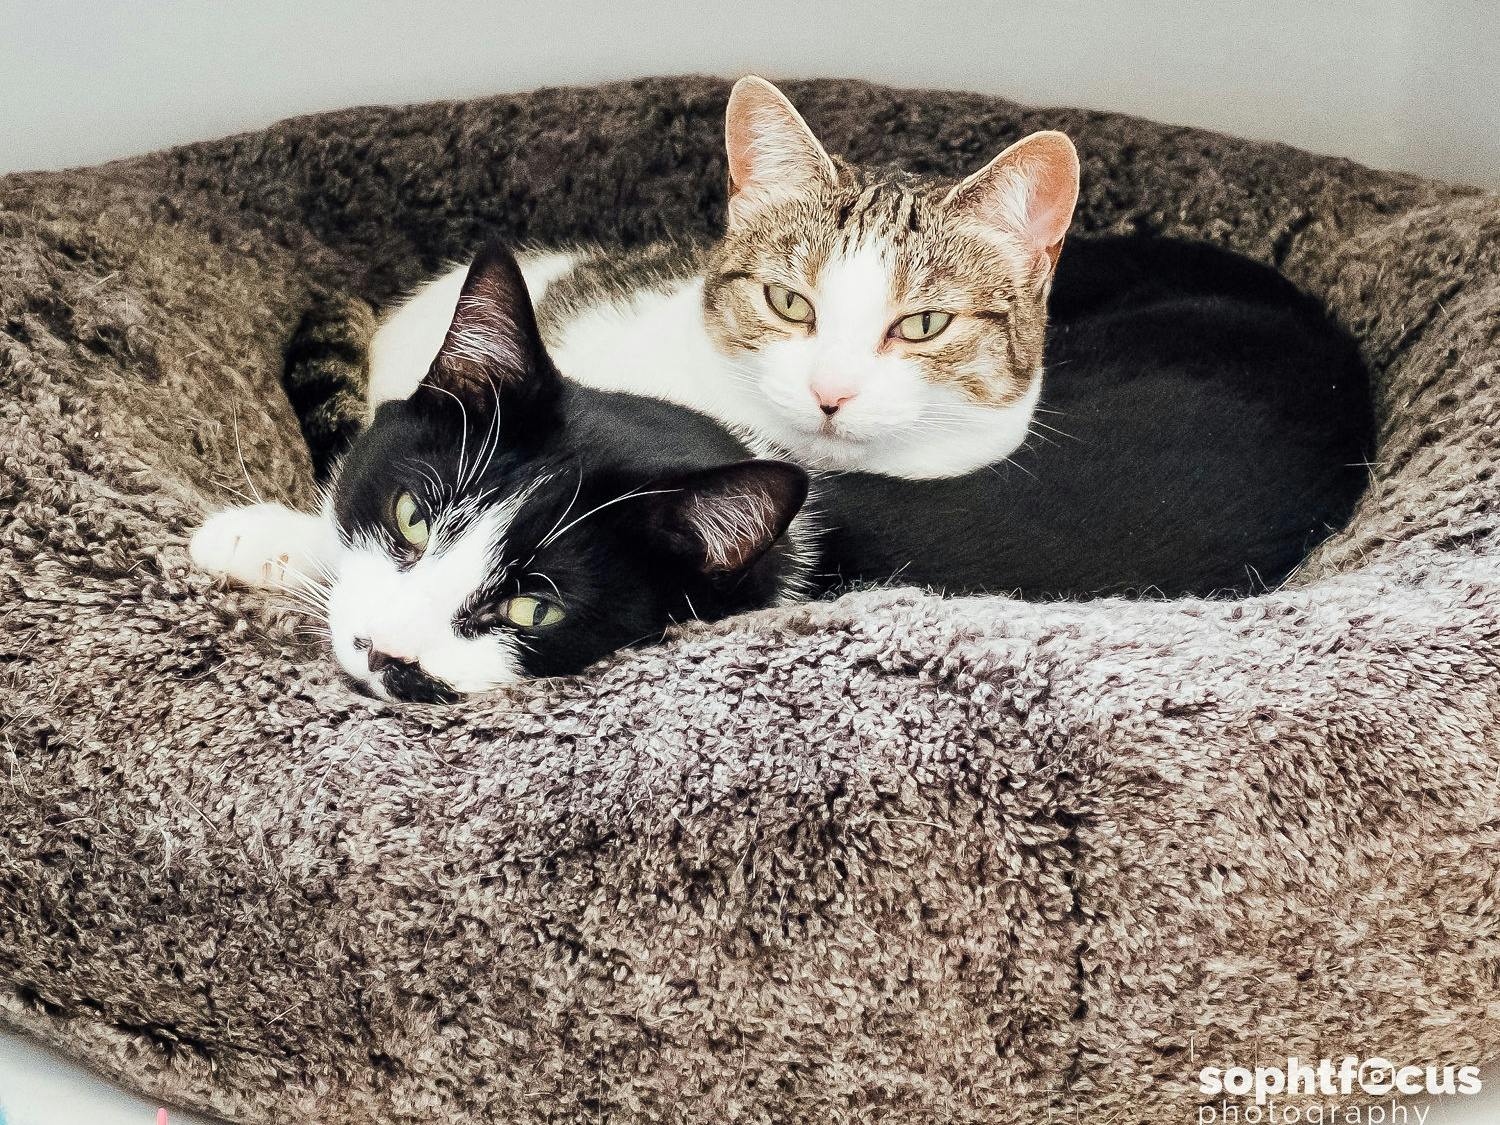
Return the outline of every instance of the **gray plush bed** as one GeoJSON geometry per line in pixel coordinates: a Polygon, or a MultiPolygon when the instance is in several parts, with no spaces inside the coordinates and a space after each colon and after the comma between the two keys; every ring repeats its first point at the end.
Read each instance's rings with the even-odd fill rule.
{"type": "Polygon", "coordinates": [[[1293,151],[1103,114],[831,81],[786,86],[831,150],[929,172],[966,173],[1026,130],[1065,128],[1083,153],[1081,228],[1200,236],[1277,265],[1359,336],[1375,376],[1381,435],[1372,492],[1287,589],[1248,601],[1037,605],[889,590],[697,628],[590,674],[444,710],[385,706],[345,691],[292,618],[188,570],[185,535],[233,490],[305,502],[308,461],[280,383],[284,349],[307,310],[346,301],[352,318],[493,231],[535,241],[710,231],[722,213],[721,82],[668,79],[443,105],[341,112],[99,168],[0,180],[0,1018],[141,1090],[245,1122],[813,1121],[1188,1121],[1200,1066],[1349,1054],[1472,1064],[1500,1048],[1500,479],[1500,198],[1293,151]]]}

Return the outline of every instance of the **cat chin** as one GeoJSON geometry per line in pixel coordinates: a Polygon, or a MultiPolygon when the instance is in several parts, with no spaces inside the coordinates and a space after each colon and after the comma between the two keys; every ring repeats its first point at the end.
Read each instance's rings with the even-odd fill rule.
{"type": "Polygon", "coordinates": [[[938,479],[964,476],[1005,460],[1024,443],[1029,416],[1023,416],[1013,421],[996,419],[993,430],[945,435],[943,449],[934,449],[929,436],[904,437],[897,432],[875,442],[857,442],[820,436],[812,438],[803,435],[794,443],[799,461],[817,470],[867,473],[912,480],[938,479]]]}
{"type": "Polygon", "coordinates": [[[830,434],[807,427],[801,419],[791,419],[772,410],[763,410],[754,428],[784,454],[815,470],[863,472],[914,480],[948,478],[966,475],[1007,459],[1025,442],[1037,407],[1042,379],[1039,371],[1022,399],[1006,406],[967,405],[962,424],[946,423],[936,438],[931,428],[918,424],[884,426],[872,433],[830,434]]]}
{"type": "MultiPolygon", "coordinates": [[[[381,677],[369,674],[364,652],[356,648],[351,635],[346,632],[335,632],[331,647],[336,662],[347,680],[360,692],[385,702],[400,702],[404,701],[389,689],[381,677]]],[[[444,690],[451,702],[453,697],[464,698],[497,691],[524,681],[525,675],[518,671],[496,681],[459,677],[455,679],[445,678],[436,681],[436,686],[444,690]]]]}

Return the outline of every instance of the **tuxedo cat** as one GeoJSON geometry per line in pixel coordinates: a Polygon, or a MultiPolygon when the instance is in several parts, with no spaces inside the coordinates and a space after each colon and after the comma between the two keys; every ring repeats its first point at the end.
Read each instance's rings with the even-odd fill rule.
{"type": "Polygon", "coordinates": [[[562,379],[542,344],[518,264],[505,249],[492,245],[473,260],[440,351],[409,398],[384,402],[339,464],[318,515],[264,503],[217,513],[194,535],[189,550],[198,567],[256,586],[289,590],[325,616],[334,656],[355,683],[379,697],[438,703],[529,677],[572,673],[621,647],[659,638],[673,622],[698,617],[711,620],[802,595],[810,561],[803,528],[791,528],[808,492],[808,474],[790,463],[747,459],[747,448],[705,415],[657,399],[599,391],[562,379]]]}
{"type": "MultiPolygon", "coordinates": [[[[1023,443],[1040,390],[1047,293],[1079,191],[1079,165],[1072,143],[1059,132],[1040,132],[1019,140],[963,182],[943,184],[847,164],[828,156],[791,103],[771,84],[751,76],[734,86],[725,117],[730,179],[727,230],[711,249],[664,245],[633,251],[578,248],[522,256],[522,266],[550,352],[567,377],[604,389],[648,395],[697,409],[811,468],[859,470],[912,478],[951,477],[1003,459],[1023,443]]],[[[429,366],[447,330],[468,267],[461,266],[427,284],[387,317],[371,345],[371,402],[406,398],[429,366]]]]}
{"type": "Polygon", "coordinates": [[[202,569],[317,599],[342,670],[372,695],[413,701],[444,702],[530,677],[575,673],[616,649],[657,640],[674,621],[711,620],[855,584],[899,580],[955,593],[1016,591],[1030,597],[1250,593],[1281,581],[1315,543],[1346,520],[1363,485],[1371,421],[1367,379],[1349,339],[1276,273],[1220,250],[1155,239],[1082,241],[1054,293],[1049,429],[1007,463],[952,479],[912,480],[846,471],[815,476],[788,462],[752,458],[749,446],[708,416],[659,399],[599,390],[561,377],[544,346],[517,262],[501,247],[486,248],[470,266],[439,352],[409,397],[383,402],[338,468],[322,513],[313,516],[268,503],[215,514],[192,539],[191,556],[202,569]]]}

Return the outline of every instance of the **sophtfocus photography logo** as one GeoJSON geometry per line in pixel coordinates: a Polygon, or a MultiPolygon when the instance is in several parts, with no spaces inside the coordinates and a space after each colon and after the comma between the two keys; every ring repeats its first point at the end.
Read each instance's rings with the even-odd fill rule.
{"type": "Polygon", "coordinates": [[[1408,1104],[1407,1099],[1429,1096],[1469,1096],[1482,1091],[1480,1068],[1476,1065],[1397,1064],[1379,1056],[1364,1058],[1347,1055],[1339,1059],[1302,1060],[1291,1056],[1284,1065],[1206,1066],[1199,1071],[1199,1092],[1212,1100],[1198,1106],[1198,1125],[1406,1125],[1425,1122],[1431,1104],[1408,1104]]]}

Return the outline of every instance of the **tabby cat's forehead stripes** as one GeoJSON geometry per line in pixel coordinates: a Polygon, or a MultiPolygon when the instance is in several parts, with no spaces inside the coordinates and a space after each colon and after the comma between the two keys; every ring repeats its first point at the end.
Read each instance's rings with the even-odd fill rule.
{"type": "Polygon", "coordinates": [[[905,184],[881,179],[862,186],[855,184],[838,188],[841,197],[834,206],[833,228],[842,233],[844,244],[857,243],[874,236],[894,242],[904,242],[906,235],[919,233],[921,228],[921,203],[918,193],[905,184]]]}

